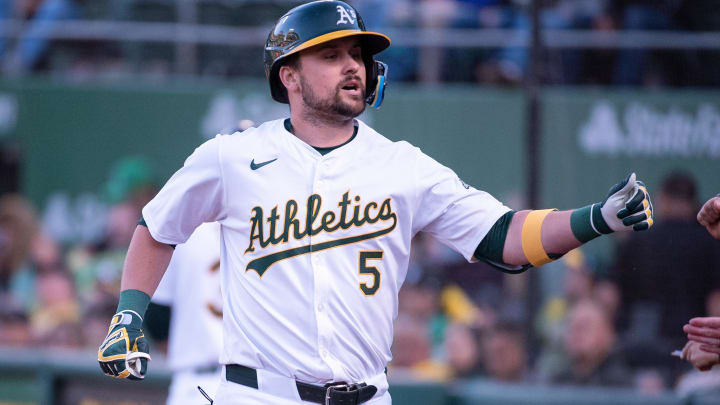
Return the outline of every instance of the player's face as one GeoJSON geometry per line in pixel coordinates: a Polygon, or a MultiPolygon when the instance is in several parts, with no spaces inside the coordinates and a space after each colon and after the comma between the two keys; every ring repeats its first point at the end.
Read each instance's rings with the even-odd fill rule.
{"type": "Polygon", "coordinates": [[[358,116],[365,110],[365,81],[366,75],[359,40],[351,38],[341,38],[316,47],[311,48],[301,54],[299,75],[303,103],[308,110],[325,115],[329,114],[346,118],[353,118],[358,116]]]}

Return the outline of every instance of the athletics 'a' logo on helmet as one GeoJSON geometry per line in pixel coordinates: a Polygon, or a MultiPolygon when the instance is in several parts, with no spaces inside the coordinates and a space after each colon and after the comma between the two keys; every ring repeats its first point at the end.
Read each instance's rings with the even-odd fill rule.
{"type": "Polygon", "coordinates": [[[339,20],[336,23],[336,25],[345,24],[349,24],[354,25],[357,18],[354,9],[347,9],[340,5],[338,5],[337,10],[340,16],[339,20]]]}

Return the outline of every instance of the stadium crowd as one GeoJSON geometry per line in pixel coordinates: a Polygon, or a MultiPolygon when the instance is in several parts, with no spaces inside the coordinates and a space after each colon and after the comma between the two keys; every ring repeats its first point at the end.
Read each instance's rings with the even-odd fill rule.
{"type": "MultiPolygon", "coordinates": [[[[712,239],[694,219],[699,206],[694,180],[685,173],[671,173],[666,177],[656,198],[657,224],[651,233],[615,239],[617,255],[612,263],[601,264],[578,249],[537,272],[549,272],[552,282],[542,286],[542,298],[536,308],[530,308],[522,291],[522,276],[506,275],[483,263],[467,264],[462,257],[423,234],[418,235],[405,285],[401,290],[390,375],[395,378],[444,382],[477,377],[512,383],[555,384],[633,388],[648,395],[677,389],[682,393],[718,385],[718,380],[696,375],[689,364],[669,355],[673,349],[681,349],[686,339],[681,327],[693,316],[720,316],[720,242],[712,239]]],[[[29,201],[16,192],[0,195],[0,347],[50,347],[94,351],[107,332],[107,320],[113,315],[118,298],[122,262],[142,206],[151,198],[159,185],[150,163],[139,157],[122,159],[115,166],[102,190],[108,205],[102,235],[89,242],[62,243],[48,229],[49,215],[40,215],[29,201]]]]}
{"type": "MultiPolygon", "coordinates": [[[[0,2],[0,32],[11,33],[0,39],[0,66],[6,75],[41,73],[81,80],[92,79],[118,79],[141,75],[160,81],[188,71],[175,62],[177,49],[174,43],[99,40],[90,36],[81,40],[50,40],[46,34],[61,30],[64,21],[81,20],[196,23],[202,25],[269,28],[273,17],[300,2],[292,0],[206,0],[191,2],[195,8],[189,21],[181,16],[180,0],[155,0],[90,1],[82,0],[16,0],[0,2]],[[5,29],[13,20],[25,23],[20,30],[5,29]]],[[[568,85],[582,84],[636,86],[720,86],[720,73],[714,68],[720,60],[720,52],[713,49],[671,49],[651,50],[640,48],[613,49],[609,48],[547,48],[543,55],[542,79],[545,83],[568,85]]],[[[539,20],[544,30],[586,30],[609,33],[623,31],[707,32],[720,29],[720,2],[716,0],[544,0],[539,20]]],[[[463,31],[504,29],[512,30],[508,41],[528,39],[531,23],[528,0],[356,0],[351,2],[360,12],[369,28],[392,33],[394,29],[450,29],[463,31]]],[[[473,82],[503,85],[520,85],[528,72],[528,48],[506,47],[440,47],[420,45],[416,47],[393,46],[380,57],[389,64],[392,80],[427,83],[448,82],[473,82]]],[[[245,61],[260,53],[256,47],[201,44],[195,50],[197,65],[191,71],[202,77],[220,77],[228,79],[263,75],[261,64],[249,66],[245,61]]]]}

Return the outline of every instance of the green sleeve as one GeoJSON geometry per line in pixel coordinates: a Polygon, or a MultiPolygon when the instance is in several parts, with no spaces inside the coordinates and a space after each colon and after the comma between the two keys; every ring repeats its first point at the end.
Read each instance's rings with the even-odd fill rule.
{"type": "Polygon", "coordinates": [[[503,263],[503,251],[510,223],[516,211],[511,210],[499,218],[488,232],[475,250],[475,257],[479,259],[487,259],[497,263],[503,263]]]}
{"type": "Polygon", "coordinates": [[[499,218],[486,235],[475,250],[474,257],[487,263],[493,267],[501,271],[512,274],[522,273],[532,266],[531,265],[517,266],[506,265],[503,261],[503,252],[506,239],[510,224],[515,212],[511,210],[499,218]]]}

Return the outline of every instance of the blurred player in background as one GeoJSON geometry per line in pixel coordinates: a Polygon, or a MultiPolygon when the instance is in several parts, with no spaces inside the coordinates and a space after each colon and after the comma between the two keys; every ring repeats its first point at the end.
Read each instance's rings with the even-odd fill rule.
{"type": "MultiPolygon", "coordinates": [[[[682,358],[686,359],[702,372],[710,369],[715,365],[720,363],[720,317],[716,316],[709,317],[700,317],[691,319],[682,329],[688,334],[689,341],[682,351],[682,358]]],[[[698,222],[705,227],[710,234],[716,239],[720,239],[720,194],[707,201],[703,206],[697,216],[698,222]]]]}
{"type": "Polygon", "coordinates": [[[219,356],[222,345],[222,302],[220,276],[220,225],[216,223],[204,223],[196,229],[186,243],[177,245],[167,270],[154,294],[145,319],[146,329],[149,335],[158,340],[162,340],[165,321],[169,316],[169,334],[167,338],[167,361],[173,375],[168,398],[167,405],[199,405],[206,401],[197,388],[199,386],[213,396],[220,381],[220,373],[219,356]]]}

